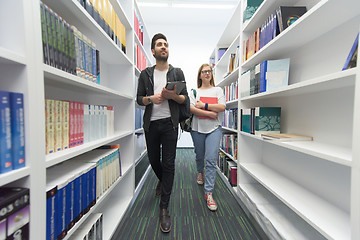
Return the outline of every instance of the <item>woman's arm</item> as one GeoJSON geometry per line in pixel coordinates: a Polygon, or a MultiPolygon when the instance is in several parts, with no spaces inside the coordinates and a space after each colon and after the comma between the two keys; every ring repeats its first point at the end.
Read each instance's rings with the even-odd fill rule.
{"type": "MultiPolygon", "coordinates": [[[[221,104],[208,104],[207,110],[217,112],[223,112],[225,109],[225,105],[221,104]]],[[[201,102],[202,101],[197,101],[196,105],[194,106],[197,108],[206,110],[205,109],[205,103],[201,102]]]]}
{"type": "Polygon", "coordinates": [[[191,105],[190,108],[190,112],[195,115],[199,117],[208,117],[214,119],[216,119],[218,115],[218,113],[213,111],[211,111],[200,109],[196,107],[191,105]]]}

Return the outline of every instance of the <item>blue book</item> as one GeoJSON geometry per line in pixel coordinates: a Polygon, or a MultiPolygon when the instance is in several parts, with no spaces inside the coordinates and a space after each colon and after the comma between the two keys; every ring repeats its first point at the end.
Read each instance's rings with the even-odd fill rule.
{"type": "Polygon", "coordinates": [[[10,109],[10,93],[6,91],[0,91],[0,147],[0,173],[4,173],[9,171],[13,169],[12,158],[11,134],[11,130],[10,109]]]}
{"type": "Polygon", "coordinates": [[[261,92],[265,92],[266,90],[266,78],[267,64],[267,60],[266,60],[261,63],[260,64],[260,83],[259,90],[260,94],[261,92]]]}
{"type": "Polygon", "coordinates": [[[21,168],[25,166],[25,147],[24,124],[24,115],[23,98],[23,94],[19,93],[11,92],[10,95],[10,107],[11,125],[12,159],[13,169],[17,169],[21,168]]]}
{"type": "Polygon", "coordinates": [[[55,205],[56,207],[56,202],[57,186],[47,190],[46,197],[46,240],[52,240],[56,239],[55,230],[56,222],[57,218],[56,214],[56,210],[55,205]]]}
{"type": "Polygon", "coordinates": [[[254,123],[254,129],[255,135],[260,135],[263,133],[280,133],[280,127],[281,111],[281,107],[255,107],[254,110],[254,117],[253,115],[254,123]]]}
{"type": "Polygon", "coordinates": [[[242,109],[241,114],[241,127],[242,131],[247,133],[251,133],[251,109],[249,108],[247,109],[242,109]]]}
{"type": "Polygon", "coordinates": [[[59,184],[58,183],[58,188],[56,200],[56,209],[57,215],[56,213],[57,218],[56,225],[56,235],[58,239],[62,239],[67,233],[67,226],[65,216],[66,210],[69,206],[66,206],[66,191],[68,183],[66,181],[59,184]]]}
{"type": "Polygon", "coordinates": [[[280,88],[288,85],[289,70],[290,62],[290,58],[285,58],[287,59],[269,60],[267,61],[266,80],[266,91],[270,91],[271,90],[280,88]]]}
{"type": "Polygon", "coordinates": [[[358,33],[351,49],[350,50],[349,54],[342,69],[342,71],[348,69],[352,67],[356,67],[356,57],[354,57],[352,56],[356,56],[355,52],[357,52],[359,39],[359,33],[358,33]],[[354,58],[354,64],[350,64],[350,63],[352,60],[354,58]],[[353,65],[355,66],[352,66],[353,65]]]}

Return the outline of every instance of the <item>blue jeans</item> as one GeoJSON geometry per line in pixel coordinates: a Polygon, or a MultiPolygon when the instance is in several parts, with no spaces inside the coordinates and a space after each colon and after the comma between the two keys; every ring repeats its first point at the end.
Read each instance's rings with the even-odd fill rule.
{"type": "Polygon", "coordinates": [[[204,173],[205,179],[205,183],[204,188],[206,194],[213,191],[215,183],[216,172],[217,168],[217,162],[219,151],[220,143],[222,135],[222,131],[220,126],[215,130],[206,134],[195,131],[191,131],[191,134],[193,141],[195,149],[197,170],[199,174],[200,173],[204,173]],[[204,167],[206,167],[206,171],[204,172],[204,167]]]}

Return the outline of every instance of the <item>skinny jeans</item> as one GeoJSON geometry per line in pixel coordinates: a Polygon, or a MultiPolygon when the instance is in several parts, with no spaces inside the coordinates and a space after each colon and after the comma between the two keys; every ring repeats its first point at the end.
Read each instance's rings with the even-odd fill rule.
{"type": "Polygon", "coordinates": [[[149,131],[145,131],[145,135],[149,160],[153,170],[159,180],[162,184],[161,192],[160,209],[167,209],[169,204],[174,179],[176,150],[178,133],[178,128],[175,128],[172,123],[171,118],[165,118],[150,122],[149,131]]]}
{"type": "Polygon", "coordinates": [[[205,180],[204,185],[205,195],[213,191],[215,183],[216,172],[217,168],[217,162],[222,134],[221,126],[209,133],[200,133],[196,131],[191,131],[191,134],[193,141],[195,149],[195,156],[197,168],[197,173],[204,173],[205,180]]]}

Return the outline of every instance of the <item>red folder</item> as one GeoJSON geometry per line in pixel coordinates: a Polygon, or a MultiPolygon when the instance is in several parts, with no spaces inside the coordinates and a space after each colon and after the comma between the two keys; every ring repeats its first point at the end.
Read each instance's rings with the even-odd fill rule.
{"type": "MultiPolygon", "coordinates": [[[[200,101],[204,103],[213,104],[217,104],[218,102],[218,101],[217,97],[200,97],[200,101]]],[[[203,116],[200,116],[199,119],[211,119],[211,118],[203,116]]]]}

